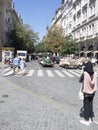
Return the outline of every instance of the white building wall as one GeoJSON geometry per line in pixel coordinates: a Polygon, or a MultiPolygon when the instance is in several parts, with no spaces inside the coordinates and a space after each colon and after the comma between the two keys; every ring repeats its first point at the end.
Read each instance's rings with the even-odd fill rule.
{"type": "MultiPolygon", "coordinates": [[[[60,5],[64,7],[59,9],[61,10],[59,10],[61,13],[62,14],[58,13],[60,15],[56,15],[55,18],[54,23],[62,25],[63,29],[64,27],[64,32],[65,36],[70,36],[68,35],[72,34],[73,38],[77,40],[76,41],[81,43],[81,42],[85,44],[87,42],[92,41],[92,43],[98,43],[98,0],[63,0],[63,5],[60,5]],[[59,20],[58,20],[56,16],[58,16],[59,20]]],[[[52,25],[53,27],[53,24],[52,25]]]]}

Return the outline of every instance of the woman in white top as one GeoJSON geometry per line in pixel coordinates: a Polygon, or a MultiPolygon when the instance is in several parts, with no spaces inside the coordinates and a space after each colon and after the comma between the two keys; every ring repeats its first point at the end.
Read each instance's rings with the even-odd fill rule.
{"type": "Polygon", "coordinates": [[[25,72],[25,68],[24,70],[25,67],[25,63],[26,64],[24,59],[21,59],[20,62],[20,67],[21,73],[23,76],[25,72]]]}

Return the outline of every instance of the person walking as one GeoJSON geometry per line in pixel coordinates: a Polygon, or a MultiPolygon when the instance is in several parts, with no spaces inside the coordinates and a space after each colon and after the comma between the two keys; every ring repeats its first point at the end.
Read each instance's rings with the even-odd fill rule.
{"type": "Polygon", "coordinates": [[[20,59],[19,60],[18,56],[17,54],[13,61],[13,68],[14,74],[17,74],[19,71],[20,59]]]}
{"type": "Polygon", "coordinates": [[[84,98],[83,102],[84,112],[84,119],[80,120],[81,123],[86,125],[90,125],[90,123],[92,123],[94,115],[93,108],[93,101],[95,94],[95,93],[97,90],[97,79],[96,72],[93,71],[93,66],[91,62],[92,61],[88,61],[85,65],[84,72],[80,78],[79,82],[83,82],[83,90],[84,98]]]}
{"type": "Polygon", "coordinates": [[[20,67],[21,75],[23,76],[25,72],[25,69],[24,69],[26,65],[24,58],[23,57],[20,61],[20,67]]]}

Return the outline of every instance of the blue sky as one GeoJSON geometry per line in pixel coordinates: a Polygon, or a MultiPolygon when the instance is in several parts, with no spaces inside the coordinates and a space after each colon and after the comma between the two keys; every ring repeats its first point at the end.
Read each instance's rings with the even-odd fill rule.
{"type": "Polygon", "coordinates": [[[23,23],[25,24],[29,24],[32,28],[34,32],[38,32],[39,33],[39,37],[41,38],[45,35],[46,31],[46,27],[48,26],[50,27],[52,19],[55,15],[55,12],[61,5],[62,0],[37,0],[39,1],[35,0],[13,0],[15,4],[15,9],[18,13],[19,12],[23,19],[23,23]]]}

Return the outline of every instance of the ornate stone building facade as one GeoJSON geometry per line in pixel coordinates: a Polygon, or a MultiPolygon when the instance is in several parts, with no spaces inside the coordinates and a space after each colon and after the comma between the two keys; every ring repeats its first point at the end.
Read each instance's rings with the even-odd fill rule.
{"type": "Polygon", "coordinates": [[[1,61],[2,51],[2,47],[7,46],[9,46],[9,35],[11,29],[12,31],[14,23],[20,21],[20,17],[21,18],[17,12],[15,11],[14,6],[13,0],[0,0],[0,59],[1,61]]]}
{"type": "Polygon", "coordinates": [[[64,29],[65,38],[67,36],[72,36],[76,41],[79,46],[80,52],[82,55],[82,52],[86,51],[97,51],[98,49],[98,0],[62,0],[62,2],[61,7],[57,10],[55,15],[52,21],[52,27],[55,24],[61,25],[64,29]]]}

